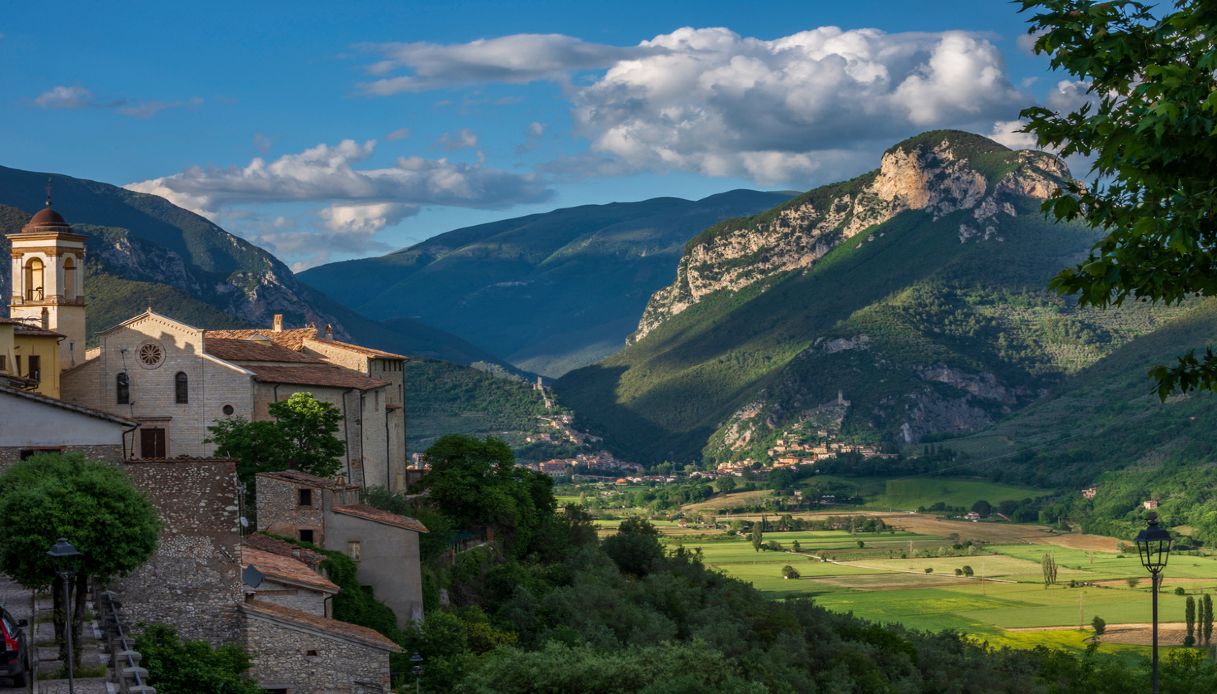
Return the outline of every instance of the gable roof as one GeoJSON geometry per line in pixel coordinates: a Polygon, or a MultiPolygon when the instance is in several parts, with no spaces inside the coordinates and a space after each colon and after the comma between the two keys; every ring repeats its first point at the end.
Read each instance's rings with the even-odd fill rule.
{"type": "Polygon", "coordinates": [[[335,594],[339,592],[339,587],[327,578],[315,571],[299,559],[262,550],[247,543],[241,545],[241,567],[254,566],[268,578],[275,581],[288,583],[325,593],[335,594]]]}
{"type": "Polygon", "coordinates": [[[17,322],[14,331],[15,335],[22,336],[58,338],[62,339],[66,337],[64,334],[41,327],[25,323],[17,322]]]}
{"type": "Polygon", "coordinates": [[[255,599],[241,604],[240,608],[251,616],[260,617],[294,626],[307,628],[326,636],[330,636],[360,643],[372,647],[395,653],[402,652],[402,648],[397,644],[380,633],[368,628],[340,621],[255,599]]]}
{"type": "Polygon", "coordinates": [[[301,352],[294,351],[271,341],[269,343],[260,341],[257,337],[241,338],[217,337],[216,333],[221,331],[207,331],[204,336],[204,351],[212,356],[229,361],[242,362],[246,361],[304,363],[322,363],[320,359],[301,352]]]}
{"type": "Polygon", "coordinates": [[[373,507],[366,504],[354,504],[332,508],[334,513],[360,518],[382,524],[401,528],[415,532],[422,533],[428,532],[427,528],[418,520],[373,507]]]}
{"type": "Polygon", "coordinates": [[[301,351],[305,339],[315,337],[318,329],[311,327],[287,329],[276,332],[272,329],[243,329],[209,330],[208,335],[218,338],[237,339],[242,339],[246,340],[264,337],[268,338],[280,346],[295,351],[301,351]]]}
{"type": "Polygon", "coordinates": [[[359,488],[358,486],[345,482],[338,481],[334,479],[322,477],[296,470],[283,470],[279,471],[257,473],[256,477],[273,479],[312,487],[339,491],[359,488]]]}
{"type": "Polygon", "coordinates": [[[264,533],[258,532],[245,537],[244,544],[265,552],[291,558],[302,562],[310,568],[316,570],[325,558],[322,554],[298,545],[281,540],[264,533]]]}
{"type": "Polygon", "coordinates": [[[98,335],[102,335],[110,333],[122,328],[127,327],[141,320],[148,319],[156,319],[163,323],[177,328],[185,332],[189,332],[201,334],[205,331],[196,327],[155,312],[150,307],[144,311],[134,316],[106,329],[99,332],[98,335]]]}
{"type": "Polygon", "coordinates": [[[343,349],[373,358],[400,361],[410,361],[406,356],[353,344],[331,339],[319,338],[313,338],[305,341],[306,348],[309,342],[314,342],[343,349]]]}
{"type": "Polygon", "coordinates": [[[12,395],[45,405],[100,419],[104,419],[131,429],[138,424],[134,421],[130,420],[98,410],[73,403],[60,400],[29,391],[21,390],[0,384],[0,394],[12,395]]]}
{"type": "Polygon", "coordinates": [[[256,381],[267,383],[276,383],[371,390],[386,386],[387,382],[369,377],[352,370],[329,364],[319,362],[317,363],[284,364],[247,364],[243,367],[254,373],[256,381]]]}

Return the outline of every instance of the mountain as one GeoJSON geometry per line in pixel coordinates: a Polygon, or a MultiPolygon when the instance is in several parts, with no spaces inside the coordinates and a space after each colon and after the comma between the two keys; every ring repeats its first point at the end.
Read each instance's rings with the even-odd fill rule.
{"type": "Polygon", "coordinates": [[[415,319],[460,336],[527,371],[555,376],[619,350],[652,293],[670,280],[685,241],[703,228],[726,218],[762,211],[789,198],[791,194],[736,190],[694,201],[668,197],[638,202],[580,206],[454,230],[385,256],[323,265],[299,274],[300,279],[362,314],[381,316],[394,328],[401,319],[415,319]]]}
{"type": "Polygon", "coordinates": [[[849,181],[818,188],[763,213],[714,225],[689,241],[679,262],[676,281],[652,295],[626,350],[563,377],[555,385],[559,398],[578,413],[581,425],[602,436],[618,455],[641,462],[762,459],[777,439],[866,444],[891,450],[944,436],[978,430],[1026,406],[1058,382],[1170,319],[1171,314],[1139,305],[1111,311],[1085,310],[1043,289],[1051,275],[1082,256],[1097,237],[1088,228],[1050,223],[1039,211],[1040,203],[1070,176],[1062,161],[1041,152],[1013,151],[980,136],[956,131],[933,131],[902,142],[885,151],[879,168],[849,181]]]}
{"type": "MultiPolygon", "coordinates": [[[[363,317],[297,280],[288,268],[264,250],[233,235],[200,216],[176,206],[162,198],[95,181],[0,167],[0,227],[7,233],[18,232],[43,201],[48,176],[53,186],[55,206],[78,232],[88,236],[86,275],[91,336],[141,311],[150,303],[159,311],[192,324],[213,327],[268,326],[274,313],[284,314],[287,324],[302,325],[309,322],[334,325],[336,335],[388,350],[467,363],[495,358],[461,339],[415,321],[402,320],[389,327],[363,317]]],[[[0,273],[0,292],[8,296],[9,272],[0,273]]],[[[7,251],[8,241],[0,238],[0,248],[7,251]]]]}

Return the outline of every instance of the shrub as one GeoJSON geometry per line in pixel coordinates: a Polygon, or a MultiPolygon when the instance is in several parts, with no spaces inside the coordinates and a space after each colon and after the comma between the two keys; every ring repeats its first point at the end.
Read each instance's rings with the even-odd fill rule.
{"type": "Polygon", "coordinates": [[[797,569],[789,565],[787,565],[782,568],[782,574],[785,579],[796,579],[800,577],[800,574],[797,569]]]}

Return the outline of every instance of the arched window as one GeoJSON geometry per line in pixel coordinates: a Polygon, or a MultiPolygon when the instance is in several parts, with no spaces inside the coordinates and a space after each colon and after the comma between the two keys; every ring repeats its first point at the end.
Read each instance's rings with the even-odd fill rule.
{"type": "Polygon", "coordinates": [[[117,374],[116,381],[116,400],[117,404],[130,404],[130,399],[129,376],[124,372],[117,374]]]}
{"type": "Polygon", "coordinates": [[[180,371],[175,374],[175,399],[177,404],[184,404],[188,403],[188,377],[186,373],[180,371]]]}
{"type": "Polygon", "coordinates": [[[44,297],[43,285],[44,279],[44,264],[39,258],[32,258],[26,262],[25,271],[25,299],[29,301],[41,301],[44,297]]]}
{"type": "Polygon", "coordinates": [[[67,256],[63,264],[64,278],[63,284],[64,290],[64,298],[69,300],[76,298],[76,280],[75,276],[76,270],[76,266],[72,256],[67,256]]]}

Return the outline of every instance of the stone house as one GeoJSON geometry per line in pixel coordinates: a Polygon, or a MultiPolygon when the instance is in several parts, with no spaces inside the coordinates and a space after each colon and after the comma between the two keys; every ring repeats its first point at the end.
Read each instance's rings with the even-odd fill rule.
{"type": "Polygon", "coordinates": [[[251,590],[259,600],[326,617],[332,617],[331,599],[339,592],[338,586],[308,564],[289,554],[279,553],[245,543],[241,547],[241,566],[243,572],[252,566],[261,574],[261,582],[255,586],[245,585],[247,597],[251,590]]]}
{"type": "Polygon", "coordinates": [[[266,691],[287,694],[382,694],[390,691],[390,654],[401,652],[400,646],[374,630],[256,599],[240,605],[245,621],[245,649],[254,662],[249,675],[266,691]]]}
{"type": "Polygon", "coordinates": [[[13,463],[39,452],[79,452],[92,459],[119,462],[125,458],[124,442],[128,432],[134,429],[136,422],[101,411],[48,397],[35,392],[9,386],[4,379],[0,379],[0,472],[13,463]]]}
{"type": "Polygon", "coordinates": [[[358,489],[346,484],[295,471],[257,474],[257,524],[259,530],[282,536],[297,537],[329,550],[343,552],[356,562],[360,582],[371,587],[376,597],[391,608],[402,626],[422,618],[422,589],[419,550],[419,534],[428,531],[419,521],[358,503],[358,489]]]}

